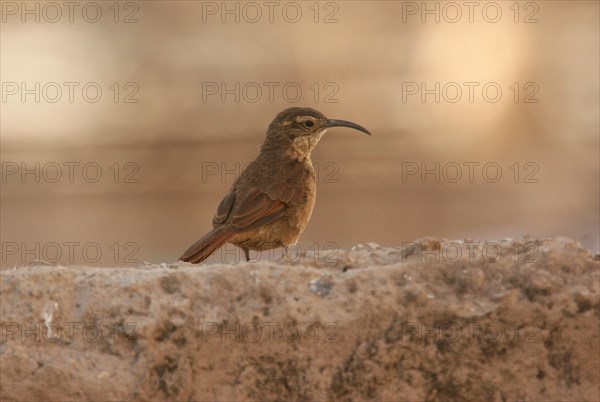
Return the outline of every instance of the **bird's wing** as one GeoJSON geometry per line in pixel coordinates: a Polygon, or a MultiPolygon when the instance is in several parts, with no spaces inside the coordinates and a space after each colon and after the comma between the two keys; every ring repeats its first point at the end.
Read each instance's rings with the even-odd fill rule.
{"type": "Polygon", "coordinates": [[[236,199],[236,190],[235,188],[228,193],[218,206],[217,211],[214,217],[212,222],[214,227],[224,223],[230,214],[234,203],[236,199]]]}
{"type": "Polygon", "coordinates": [[[256,188],[251,188],[241,202],[235,206],[228,224],[238,231],[243,231],[250,230],[270,222],[280,217],[285,211],[288,205],[279,199],[271,199],[269,195],[256,188]]]}
{"type": "Polygon", "coordinates": [[[270,222],[280,217],[285,211],[287,204],[279,199],[273,199],[266,193],[255,187],[249,190],[244,197],[238,200],[238,195],[236,189],[233,189],[221,202],[213,219],[213,226],[217,226],[226,225],[238,232],[250,230],[270,222]]]}
{"type": "Polygon", "coordinates": [[[280,174],[275,176],[270,180],[258,182],[241,196],[236,185],[221,202],[213,219],[213,226],[226,225],[238,232],[250,230],[273,221],[281,216],[285,211],[288,205],[299,202],[303,194],[302,187],[299,181],[304,179],[307,173],[302,166],[296,163],[292,163],[287,166],[278,167],[280,174]]]}

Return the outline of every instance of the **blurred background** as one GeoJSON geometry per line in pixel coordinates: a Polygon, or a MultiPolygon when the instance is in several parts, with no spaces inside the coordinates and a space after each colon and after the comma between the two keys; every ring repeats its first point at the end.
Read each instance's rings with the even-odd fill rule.
{"type": "MultiPolygon", "coordinates": [[[[566,235],[597,252],[599,248],[599,3],[594,1],[482,2],[477,3],[360,1],[320,2],[211,2],[189,1],[115,2],[3,2],[0,46],[2,91],[0,156],[2,163],[1,215],[2,267],[39,260],[64,264],[117,265],[175,261],[186,248],[208,231],[217,206],[243,167],[256,156],[269,121],[282,109],[293,106],[312,106],[329,117],[354,121],[370,129],[372,138],[344,129],[330,129],[312,155],[319,178],[317,202],[310,224],[299,242],[304,250],[331,246],[347,249],[356,244],[371,242],[393,247],[423,237],[455,239],[495,240],[508,237],[566,235]]],[[[240,259],[232,245],[209,261],[240,259]]]]}

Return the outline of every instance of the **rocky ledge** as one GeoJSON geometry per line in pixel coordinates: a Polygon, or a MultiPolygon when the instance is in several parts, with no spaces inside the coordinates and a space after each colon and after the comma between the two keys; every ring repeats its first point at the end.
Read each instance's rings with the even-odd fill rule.
{"type": "Polygon", "coordinates": [[[32,265],[1,270],[0,397],[3,401],[29,400],[179,401],[303,400],[484,401],[562,400],[599,401],[599,258],[569,239],[557,237],[541,239],[529,238],[492,242],[421,240],[392,249],[366,243],[347,251],[316,253],[291,260],[194,266],[186,264],[145,265],[135,268],[102,268],[32,265]]]}

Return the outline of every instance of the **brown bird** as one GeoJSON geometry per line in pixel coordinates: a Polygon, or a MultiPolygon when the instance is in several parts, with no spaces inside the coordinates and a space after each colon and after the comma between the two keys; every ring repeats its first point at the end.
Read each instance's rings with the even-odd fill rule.
{"type": "Polygon", "coordinates": [[[371,135],[367,129],[349,121],[329,119],[315,109],[294,107],[282,110],[269,125],[259,156],[244,170],[234,183],[229,192],[221,202],[213,219],[213,230],[196,242],[181,256],[180,260],[193,263],[199,263],[205,260],[227,241],[241,248],[247,261],[249,261],[249,250],[262,251],[295,244],[307,225],[312,213],[316,197],[316,175],[310,158],[311,152],[327,129],[334,127],[349,127],[371,135]]]}

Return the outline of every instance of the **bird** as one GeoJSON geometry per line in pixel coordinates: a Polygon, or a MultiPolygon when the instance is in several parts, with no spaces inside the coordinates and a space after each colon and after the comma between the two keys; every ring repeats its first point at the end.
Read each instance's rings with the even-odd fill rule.
{"type": "Polygon", "coordinates": [[[213,229],[188,248],[178,260],[196,264],[204,261],[226,243],[231,243],[243,250],[246,261],[250,260],[249,250],[262,251],[296,245],[300,236],[306,227],[312,214],[316,198],[316,175],[311,159],[311,153],[327,130],[336,127],[346,127],[371,135],[367,129],[355,123],[346,120],[330,119],[317,110],[306,107],[292,107],[279,112],[269,125],[257,158],[243,170],[219,205],[212,221],[213,229]]]}

